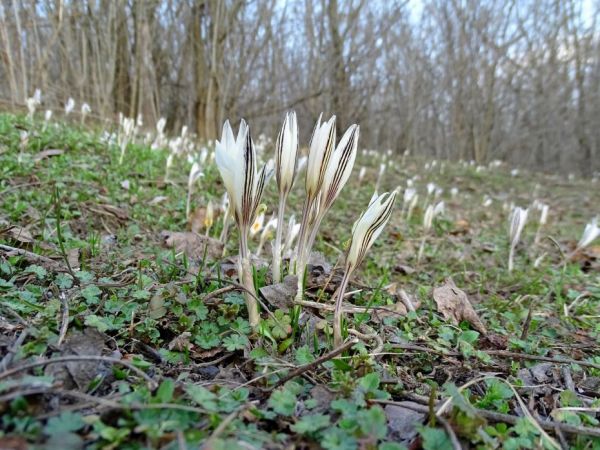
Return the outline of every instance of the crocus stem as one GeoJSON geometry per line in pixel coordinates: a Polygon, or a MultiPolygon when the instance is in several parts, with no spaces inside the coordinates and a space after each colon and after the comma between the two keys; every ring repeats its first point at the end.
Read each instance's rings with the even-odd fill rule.
{"type": "Polygon", "coordinates": [[[307,232],[309,216],[311,208],[311,204],[310,199],[307,198],[304,205],[301,224],[299,232],[296,255],[295,258],[295,272],[297,276],[297,287],[296,300],[298,301],[303,299],[303,286],[305,267],[305,248],[306,232],[307,232]]]}
{"type": "Polygon", "coordinates": [[[191,204],[191,198],[192,192],[191,188],[188,188],[188,190],[186,202],[186,218],[189,218],[190,214],[191,204]]]}
{"type": "Polygon", "coordinates": [[[283,233],[284,219],[284,215],[286,199],[285,195],[281,195],[279,201],[276,234],[273,249],[273,254],[272,275],[274,283],[279,283],[281,279],[281,261],[282,255],[281,244],[283,233]]]}
{"type": "Polygon", "coordinates": [[[334,339],[334,347],[336,348],[343,344],[342,329],[342,305],[344,296],[349,279],[351,274],[351,270],[347,269],[345,273],[339,288],[334,311],[333,329],[334,339]]]}
{"type": "Polygon", "coordinates": [[[256,299],[256,292],[254,286],[252,269],[249,258],[247,243],[247,233],[241,230],[240,237],[241,280],[241,282],[245,289],[245,294],[244,292],[248,313],[250,326],[254,329],[259,325],[259,320],[260,318],[258,310],[258,305],[256,299]]]}
{"type": "Polygon", "coordinates": [[[514,246],[511,246],[509,251],[508,266],[508,271],[511,272],[512,272],[513,268],[514,250],[514,246]]]}

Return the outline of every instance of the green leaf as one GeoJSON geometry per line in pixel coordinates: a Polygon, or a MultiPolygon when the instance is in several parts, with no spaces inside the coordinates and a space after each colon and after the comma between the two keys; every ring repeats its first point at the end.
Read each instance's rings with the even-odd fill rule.
{"type": "Polygon", "coordinates": [[[175,385],[173,381],[169,379],[165,379],[160,385],[156,393],[156,400],[160,403],[168,403],[172,401],[175,387],[175,385]]]}
{"type": "Polygon", "coordinates": [[[86,300],[88,304],[97,304],[98,302],[98,298],[101,294],[102,292],[96,285],[92,284],[85,287],[85,288],[81,290],[81,296],[86,300]]]}
{"type": "Polygon", "coordinates": [[[300,347],[296,350],[296,354],[295,357],[298,364],[303,365],[308,364],[314,361],[316,359],[315,358],[308,346],[305,345],[300,347]]]}
{"type": "Polygon", "coordinates": [[[358,381],[359,386],[363,389],[368,392],[377,390],[379,388],[380,380],[378,373],[373,372],[361,377],[358,381]]]}
{"type": "Polygon", "coordinates": [[[383,439],[387,433],[387,419],[383,408],[376,406],[370,407],[372,408],[360,410],[357,415],[358,422],[364,435],[374,437],[378,439],[383,439]]]}
{"type": "Polygon", "coordinates": [[[228,336],[223,339],[223,344],[225,348],[229,351],[243,350],[249,344],[249,340],[246,336],[237,334],[232,335],[228,336]]]}
{"type": "Polygon", "coordinates": [[[80,413],[65,411],[58,416],[49,418],[44,430],[47,435],[59,435],[65,433],[74,432],[80,430],[86,425],[80,413]]]}
{"type": "Polygon", "coordinates": [[[46,269],[40,266],[36,265],[31,265],[23,272],[28,273],[30,273],[35,274],[38,279],[43,279],[46,277],[47,273],[46,269]]]}
{"type": "Polygon", "coordinates": [[[422,438],[422,446],[424,450],[433,450],[450,449],[454,447],[450,439],[444,430],[423,426],[425,427],[420,427],[418,431],[422,438]]]}
{"type": "Polygon", "coordinates": [[[293,415],[296,407],[297,401],[296,395],[286,388],[282,388],[274,391],[269,399],[268,403],[271,408],[278,414],[282,415],[289,416],[293,415]]]}
{"type": "Polygon", "coordinates": [[[330,419],[329,415],[319,414],[303,416],[298,422],[290,427],[294,432],[301,434],[311,434],[329,426],[330,424],[330,419]]]}
{"type": "Polygon", "coordinates": [[[202,407],[210,411],[218,411],[217,402],[217,396],[212,392],[205,388],[201,386],[189,384],[185,389],[186,393],[189,395],[193,402],[202,407]]]}

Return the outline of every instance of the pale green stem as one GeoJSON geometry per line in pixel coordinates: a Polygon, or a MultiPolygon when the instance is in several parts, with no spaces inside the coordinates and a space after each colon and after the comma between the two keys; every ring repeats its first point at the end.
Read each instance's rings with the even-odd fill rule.
{"type": "Polygon", "coordinates": [[[340,285],[335,305],[334,314],[333,324],[334,344],[334,348],[341,346],[343,342],[342,331],[342,305],[345,292],[352,271],[348,269],[344,272],[344,276],[340,285]]]}
{"type": "Polygon", "coordinates": [[[514,246],[511,245],[509,252],[508,265],[508,269],[509,273],[512,272],[513,268],[514,250],[515,250],[514,246]]]}
{"type": "Polygon", "coordinates": [[[283,234],[284,222],[284,215],[286,200],[286,196],[281,194],[279,201],[277,224],[276,233],[273,249],[273,254],[272,277],[274,283],[279,283],[281,279],[281,262],[282,256],[281,243],[283,234]]]}
{"type": "Polygon", "coordinates": [[[244,292],[249,319],[250,326],[254,329],[258,327],[260,318],[256,298],[256,293],[253,280],[252,268],[250,263],[247,242],[247,230],[243,229],[240,229],[240,251],[241,269],[240,280],[246,291],[244,292]]]}

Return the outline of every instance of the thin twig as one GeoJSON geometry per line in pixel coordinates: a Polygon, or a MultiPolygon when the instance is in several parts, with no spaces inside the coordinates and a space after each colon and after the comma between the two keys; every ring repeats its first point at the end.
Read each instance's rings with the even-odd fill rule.
{"type": "Polygon", "coordinates": [[[57,342],[57,346],[60,347],[65,339],[68,328],[69,316],[69,305],[68,300],[64,292],[60,292],[58,296],[60,300],[62,305],[61,324],[59,333],[59,337],[57,342]]]}
{"type": "Polygon", "coordinates": [[[269,389],[272,390],[284,384],[288,381],[332,359],[345,351],[360,341],[357,339],[352,339],[347,341],[337,348],[309,363],[299,366],[277,381],[274,386],[269,389]]]}
{"type": "Polygon", "coordinates": [[[7,252],[15,253],[22,256],[44,262],[50,264],[57,264],[57,261],[54,260],[45,256],[40,255],[23,249],[10,246],[2,244],[0,244],[0,250],[3,250],[7,252]]]}
{"type": "MultiPolygon", "coordinates": [[[[492,356],[496,356],[504,358],[511,358],[527,360],[550,362],[558,364],[575,364],[586,367],[590,367],[600,369],[600,364],[594,363],[592,362],[559,357],[552,357],[514,352],[502,350],[482,350],[482,352],[492,356]]],[[[442,356],[455,356],[466,357],[462,353],[450,350],[446,351],[442,351],[427,347],[414,344],[389,344],[389,348],[394,348],[406,350],[418,351],[426,353],[433,353],[442,356]]]]}
{"type": "Polygon", "coordinates": [[[18,349],[23,343],[28,334],[28,330],[24,329],[19,336],[15,341],[12,347],[8,350],[6,354],[0,363],[0,367],[4,370],[6,370],[12,361],[12,360],[18,349]]]}
{"type": "Polygon", "coordinates": [[[148,383],[150,388],[153,389],[157,386],[157,382],[144,372],[127,361],[105,356],[95,355],[69,355],[38,361],[36,361],[18,366],[0,373],[0,380],[6,378],[10,377],[20,372],[28,370],[37,367],[60,363],[80,361],[96,361],[122,365],[146,380],[148,383]]]}
{"type": "MultiPolygon", "coordinates": [[[[540,421],[539,423],[542,428],[547,431],[554,431],[556,427],[563,432],[576,435],[579,434],[600,437],[600,428],[595,428],[576,426],[558,422],[550,421],[540,421]]],[[[476,414],[484,418],[493,422],[501,422],[515,425],[522,417],[515,416],[482,409],[474,408],[476,414]]],[[[426,414],[428,414],[429,410],[428,406],[388,400],[370,399],[370,403],[386,404],[397,406],[426,414]]]]}
{"type": "MultiPolygon", "coordinates": [[[[390,308],[379,306],[362,307],[358,306],[349,306],[347,305],[342,307],[342,312],[347,313],[363,313],[375,311],[381,311],[388,312],[395,315],[402,316],[402,314],[397,311],[395,311],[390,308]]],[[[330,311],[335,311],[335,305],[329,304],[323,304],[315,302],[303,300],[295,300],[295,303],[299,305],[321,310],[330,311]]]]}

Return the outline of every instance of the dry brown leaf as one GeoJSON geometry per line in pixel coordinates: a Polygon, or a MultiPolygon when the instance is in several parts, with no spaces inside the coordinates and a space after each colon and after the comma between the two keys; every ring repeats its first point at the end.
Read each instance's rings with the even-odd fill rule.
{"type": "Polygon", "coordinates": [[[95,205],[89,206],[89,210],[96,213],[107,216],[113,216],[120,220],[128,220],[128,213],[124,210],[120,208],[113,205],[107,204],[97,204],[95,205]]]}
{"type": "Polygon", "coordinates": [[[34,241],[32,234],[26,229],[18,226],[11,226],[3,230],[0,230],[0,235],[5,235],[14,240],[18,242],[26,244],[33,243],[34,241]]]}
{"type": "Polygon", "coordinates": [[[223,251],[223,244],[218,240],[191,232],[180,232],[162,231],[161,236],[165,245],[170,248],[174,248],[176,252],[184,252],[189,258],[196,259],[201,259],[205,256],[213,258],[220,258],[223,251]]]}
{"type": "Polygon", "coordinates": [[[188,222],[188,226],[192,233],[198,233],[204,229],[204,224],[206,216],[206,207],[197,207],[192,213],[189,218],[188,222]]]}
{"type": "Polygon", "coordinates": [[[467,220],[463,219],[459,219],[454,223],[453,228],[450,232],[450,233],[454,235],[465,234],[469,232],[470,228],[470,224],[467,220]]]}
{"type": "Polygon", "coordinates": [[[48,149],[43,151],[42,151],[35,155],[33,159],[36,163],[46,158],[53,156],[58,156],[63,154],[65,150],[57,149],[48,149]]]}
{"type": "Polygon", "coordinates": [[[445,319],[450,320],[454,325],[458,325],[460,321],[464,320],[470,323],[474,329],[485,335],[488,333],[483,323],[472,306],[465,292],[458,288],[455,284],[452,278],[448,278],[443,286],[434,288],[433,292],[433,296],[437,306],[438,311],[443,315],[445,319]]]}
{"type": "Polygon", "coordinates": [[[186,331],[175,337],[168,345],[168,349],[172,351],[177,351],[182,352],[187,350],[191,350],[194,346],[190,341],[192,334],[186,331]]]}
{"type": "Polygon", "coordinates": [[[265,287],[260,288],[260,292],[267,301],[272,305],[280,309],[287,311],[292,304],[297,291],[297,277],[293,275],[289,275],[284,278],[282,283],[264,286],[265,287]]]}

